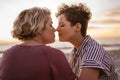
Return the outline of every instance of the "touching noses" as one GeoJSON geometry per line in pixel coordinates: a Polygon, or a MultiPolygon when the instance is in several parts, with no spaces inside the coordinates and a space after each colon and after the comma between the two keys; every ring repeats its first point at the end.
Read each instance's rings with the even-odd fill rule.
{"type": "Polygon", "coordinates": [[[54,32],[57,30],[53,27],[52,30],[54,32]]]}
{"type": "Polygon", "coordinates": [[[59,25],[56,29],[56,31],[60,32],[58,31],[60,31],[59,25]]]}

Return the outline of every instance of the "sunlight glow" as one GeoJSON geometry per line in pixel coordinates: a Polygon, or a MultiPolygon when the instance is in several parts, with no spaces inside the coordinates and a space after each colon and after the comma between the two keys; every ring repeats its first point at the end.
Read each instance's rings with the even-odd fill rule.
{"type": "MultiPolygon", "coordinates": [[[[55,15],[57,8],[57,6],[64,2],[65,3],[69,3],[67,4],[73,3],[77,3],[79,2],[86,3],[91,10],[93,14],[92,19],[90,22],[90,26],[99,27],[113,26],[116,27],[114,26],[120,27],[120,16],[119,14],[120,12],[117,12],[118,9],[116,9],[116,13],[115,13],[112,11],[114,7],[114,6],[118,6],[120,4],[117,1],[111,0],[111,2],[108,0],[106,0],[102,1],[104,0],[99,1],[93,0],[58,0],[60,1],[54,0],[50,0],[52,1],[46,0],[33,0],[35,1],[31,0],[27,1],[25,0],[21,0],[17,1],[13,0],[10,2],[9,2],[5,0],[1,1],[0,2],[0,8],[1,6],[0,11],[1,11],[0,16],[0,22],[1,20],[0,27],[0,40],[14,40],[11,35],[11,31],[13,24],[14,21],[17,15],[24,9],[33,7],[38,6],[43,7],[47,7],[51,10],[52,14],[53,21],[53,25],[56,29],[57,25],[57,21],[55,15]],[[104,24],[107,23],[105,22],[110,23],[110,20],[114,20],[114,24],[104,24]],[[109,9],[109,12],[110,13],[106,13],[107,11],[107,9],[109,9]],[[114,3],[113,5],[112,3],[113,1],[114,3]],[[114,17],[112,16],[113,14],[114,16],[114,17]],[[107,2],[107,7],[106,5],[107,2]],[[111,9],[112,7],[112,10],[110,10],[111,9]],[[110,5],[112,4],[112,6],[110,5]]],[[[56,39],[58,39],[57,33],[56,35],[56,39]]]]}

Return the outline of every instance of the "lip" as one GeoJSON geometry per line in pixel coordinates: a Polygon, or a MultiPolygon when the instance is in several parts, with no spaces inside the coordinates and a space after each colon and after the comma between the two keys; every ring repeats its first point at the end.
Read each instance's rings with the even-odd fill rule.
{"type": "Polygon", "coordinates": [[[59,36],[59,37],[63,34],[58,33],[60,34],[58,34],[59,36]]]}

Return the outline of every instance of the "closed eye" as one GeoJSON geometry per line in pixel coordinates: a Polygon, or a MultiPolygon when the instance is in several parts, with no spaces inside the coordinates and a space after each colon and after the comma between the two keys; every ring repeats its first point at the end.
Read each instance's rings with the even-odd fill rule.
{"type": "Polygon", "coordinates": [[[64,27],[65,25],[64,26],[61,22],[59,25],[59,27],[64,27]]]}

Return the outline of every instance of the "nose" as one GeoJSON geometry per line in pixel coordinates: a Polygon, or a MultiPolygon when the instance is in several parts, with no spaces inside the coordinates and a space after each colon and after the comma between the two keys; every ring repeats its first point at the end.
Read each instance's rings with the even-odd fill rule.
{"type": "Polygon", "coordinates": [[[52,31],[53,30],[55,33],[56,29],[53,27],[52,31]]]}
{"type": "Polygon", "coordinates": [[[60,30],[59,25],[56,29],[56,31],[59,31],[60,30]]]}

